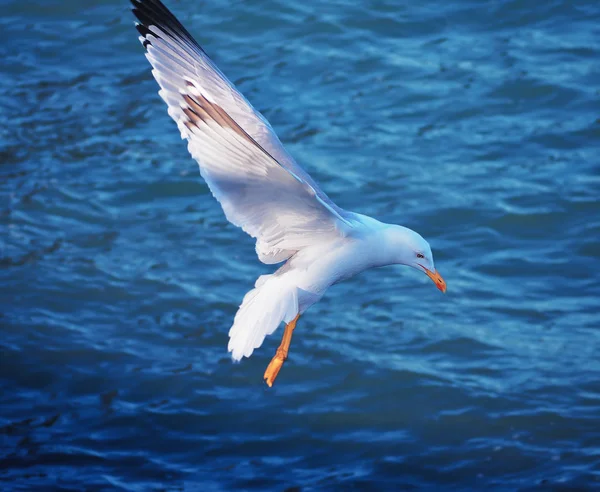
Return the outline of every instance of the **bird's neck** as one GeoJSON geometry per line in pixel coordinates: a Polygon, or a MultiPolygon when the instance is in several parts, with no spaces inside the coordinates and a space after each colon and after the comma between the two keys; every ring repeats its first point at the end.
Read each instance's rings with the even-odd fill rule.
{"type": "Polygon", "coordinates": [[[372,258],[374,267],[398,264],[405,264],[407,259],[412,252],[408,246],[410,236],[415,233],[412,230],[402,226],[383,223],[372,218],[366,217],[361,219],[364,236],[367,238],[369,255],[372,258]]]}

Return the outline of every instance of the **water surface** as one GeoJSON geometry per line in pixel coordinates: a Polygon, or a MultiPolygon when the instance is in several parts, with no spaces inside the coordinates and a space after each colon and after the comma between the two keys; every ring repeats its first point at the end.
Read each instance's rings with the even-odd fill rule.
{"type": "Polygon", "coordinates": [[[271,122],[288,148],[340,206],[416,229],[432,243],[437,266],[449,285],[443,297],[425,276],[398,266],[370,271],[335,287],[300,320],[289,359],[272,391],[263,386],[262,374],[279,342],[279,332],[241,364],[232,364],[226,350],[228,330],[240,301],[257,276],[273,270],[257,261],[252,240],[228,223],[206,187],[159,98],[125,1],[3,1],[0,22],[0,314],[0,488],[4,490],[370,490],[445,489],[596,490],[600,481],[600,203],[600,7],[596,1],[405,2],[336,0],[305,5],[276,0],[256,2],[169,1],[169,5],[223,70],[271,122]]]}

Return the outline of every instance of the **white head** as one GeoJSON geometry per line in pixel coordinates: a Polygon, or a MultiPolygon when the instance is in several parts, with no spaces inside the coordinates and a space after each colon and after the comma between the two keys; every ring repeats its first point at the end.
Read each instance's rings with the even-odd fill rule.
{"type": "Polygon", "coordinates": [[[446,290],[446,283],[435,268],[432,252],[430,246],[426,240],[416,232],[403,226],[393,225],[389,225],[384,231],[387,248],[392,263],[406,265],[425,273],[434,283],[438,289],[445,293],[446,290]]]}

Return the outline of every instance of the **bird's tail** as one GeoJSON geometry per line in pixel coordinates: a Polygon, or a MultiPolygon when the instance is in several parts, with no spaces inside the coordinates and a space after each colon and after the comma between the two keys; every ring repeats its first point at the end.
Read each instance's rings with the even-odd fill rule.
{"type": "Polygon", "coordinates": [[[266,336],[272,334],[283,321],[288,323],[294,319],[298,313],[298,298],[297,287],[288,280],[285,275],[263,275],[257,279],[254,289],[247,293],[235,317],[233,325],[229,332],[229,338],[228,351],[232,353],[233,360],[238,361],[243,357],[250,357],[254,349],[260,347],[266,336]]]}

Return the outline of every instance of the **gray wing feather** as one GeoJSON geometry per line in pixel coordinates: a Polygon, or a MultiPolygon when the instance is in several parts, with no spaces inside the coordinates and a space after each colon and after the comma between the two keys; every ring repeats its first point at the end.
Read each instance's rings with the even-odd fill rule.
{"type": "Polygon", "coordinates": [[[316,235],[330,234],[343,235],[350,226],[348,213],[336,206],[286,151],[268,122],[244,97],[214,64],[187,31],[159,0],[132,0],[134,13],[139,21],[137,28],[154,76],[161,88],[159,93],[168,105],[168,113],[176,122],[183,138],[188,139],[188,150],[199,164],[201,173],[215,197],[221,204],[228,220],[257,239],[256,249],[259,257],[264,263],[276,263],[284,260],[312,242],[316,235]]]}

